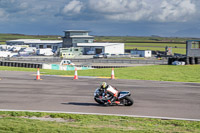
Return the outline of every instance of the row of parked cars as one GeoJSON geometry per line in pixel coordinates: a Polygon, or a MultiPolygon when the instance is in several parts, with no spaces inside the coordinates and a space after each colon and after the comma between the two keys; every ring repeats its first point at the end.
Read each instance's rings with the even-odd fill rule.
{"type": "Polygon", "coordinates": [[[102,54],[97,54],[92,57],[94,58],[107,58],[111,57],[111,54],[107,53],[100,53],[102,54]]]}
{"type": "Polygon", "coordinates": [[[49,56],[55,54],[53,53],[51,48],[39,49],[34,48],[36,47],[31,47],[23,45],[24,46],[16,46],[4,45],[0,45],[0,57],[14,57],[23,56],[38,55],[45,55],[49,56]]]}
{"type": "Polygon", "coordinates": [[[92,57],[95,58],[111,58],[109,57],[118,58],[128,57],[132,57],[132,55],[130,54],[118,54],[120,55],[106,53],[100,53],[102,54],[97,54],[92,57]]]}

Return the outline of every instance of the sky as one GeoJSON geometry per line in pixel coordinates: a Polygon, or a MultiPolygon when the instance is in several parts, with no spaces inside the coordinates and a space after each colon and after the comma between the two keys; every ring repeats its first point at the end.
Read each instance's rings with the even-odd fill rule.
{"type": "Polygon", "coordinates": [[[155,35],[165,37],[200,37],[200,0],[0,0],[0,33],[13,33],[33,35],[60,35],[64,36],[64,30],[87,30],[91,31],[90,35],[105,36],[148,36],[155,35]]]}

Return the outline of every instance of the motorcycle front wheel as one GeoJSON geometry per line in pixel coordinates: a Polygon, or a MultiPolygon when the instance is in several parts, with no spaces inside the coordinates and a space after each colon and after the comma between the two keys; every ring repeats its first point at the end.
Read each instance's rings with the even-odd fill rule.
{"type": "Polygon", "coordinates": [[[98,103],[102,105],[103,104],[105,103],[95,98],[93,99],[98,103]]]}
{"type": "Polygon", "coordinates": [[[124,104],[125,106],[129,106],[133,105],[134,101],[130,96],[126,96],[124,99],[124,104]]]}

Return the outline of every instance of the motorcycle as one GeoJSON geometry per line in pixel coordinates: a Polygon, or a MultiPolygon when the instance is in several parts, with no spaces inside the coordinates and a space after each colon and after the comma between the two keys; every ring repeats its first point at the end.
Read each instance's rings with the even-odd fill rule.
{"type": "MultiPolygon", "coordinates": [[[[128,91],[120,91],[118,95],[117,100],[111,105],[122,105],[129,106],[133,105],[134,101],[131,97],[131,93],[128,91]]],[[[100,90],[100,88],[97,88],[94,93],[94,100],[101,105],[106,105],[107,101],[108,101],[103,95],[103,91],[100,90]]]]}

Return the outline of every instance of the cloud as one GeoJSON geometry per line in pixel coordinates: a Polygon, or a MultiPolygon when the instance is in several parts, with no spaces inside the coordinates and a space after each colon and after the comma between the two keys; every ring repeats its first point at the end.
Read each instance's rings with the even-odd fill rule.
{"type": "MultiPolygon", "coordinates": [[[[0,0],[0,14],[4,16],[4,20],[11,22],[32,22],[41,21],[41,20],[45,21],[49,19],[56,19],[54,15],[54,13],[59,11],[58,9],[62,6],[59,4],[60,5],[56,4],[59,2],[51,2],[35,0],[28,0],[30,1],[24,0],[0,0]],[[6,18],[8,19],[5,19],[6,18]]],[[[0,21],[2,21],[2,17],[1,19],[0,21]]]]}
{"type": "Polygon", "coordinates": [[[165,0],[161,3],[161,7],[160,9],[161,13],[159,14],[158,15],[158,19],[163,22],[175,22],[173,21],[179,22],[183,22],[188,20],[189,18],[190,20],[190,15],[194,15],[196,11],[196,7],[194,3],[193,4],[191,0],[171,0],[169,1],[165,0]]]}
{"type": "Polygon", "coordinates": [[[186,22],[192,19],[196,19],[200,18],[200,13],[197,13],[197,10],[200,6],[199,0],[66,0],[52,1],[30,0],[0,0],[0,15],[6,18],[14,20],[24,19],[32,21],[32,20],[36,21],[51,19],[58,19],[62,18],[65,22],[66,20],[71,21],[83,20],[92,21],[106,21],[131,22],[145,21],[148,22],[186,22]]]}
{"type": "Polygon", "coordinates": [[[89,4],[90,8],[96,12],[101,13],[105,18],[113,20],[121,20],[136,21],[144,19],[150,15],[151,11],[150,6],[143,0],[100,0],[102,1],[96,0],[89,0],[89,4]]]}
{"type": "Polygon", "coordinates": [[[6,12],[11,14],[12,13],[17,13],[23,10],[26,10],[27,8],[28,3],[27,5],[27,3],[23,1],[11,0],[0,0],[0,8],[4,10],[6,12]]]}
{"type": "Polygon", "coordinates": [[[0,8],[0,19],[1,17],[0,21],[3,21],[7,19],[8,15],[4,10],[0,8]]]}
{"type": "Polygon", "coordinates": [[[74,0],[70,2],[66,5],[64,7],[62,10],[62,14],[69,16],[73,15],[80,14],[81,10],[83,7],[83,3],[79,1],[75,0],[74,0]]]}
{"type": "MultiPolygon", "coordinates": [[[[144,34],[150,31],[149,29],[154,32],[157,27],[156,32],[160,33],[161,31],[160,29],[165,28],[162,32],[174,33],[178,30],[174,31],[180,25],[179,29],[192,26],[197,27],[199,26],[200,12],[197,10],[200,8],[200,4],[199,0],[59,0],[55,1],[39,0],[0,0],[0,28],[3,29],[3,27],[8,27],[12,30],[11,26],[18,29],[23,28],[24,25],[27,25],[27,29],[30,27],[38,27],[38,31],[45,32],[46,28],[47,29],[58,28],[63,29],[67,28],[74,29],[97,29],[96,33],[97,32],[102,31],[112,31],[116,28],[116,34],[118,29],[121,31],[126,32],[127,36],[129,29],[133,31],[132,29],[140,31],[140,34],[144,34]],[[46,27],[45,30],[41,30],[42,27],[46,27]],[[163,27],[161,28],[157,25],[163,25],[163,27]],[[1,26],[4,24],[10,26],[1,26]],[[177,25],[173,27],[172,25],[177,25]],[[171,29],[168,27],[172,27],[171,29]]],[[[9,29],[5,29],[6,32],[9,29]]]]}
{"type": "Polygon", "coordinates": [[[132,22],[138,21],[142,21],[173,22],[184,22],[190,20],[191,17],[196,14],[196,8],[195,1],[197,4],[197,0],[161,0],[163,1],[157,0],[150,0],[152,1],[146,0],[89,0],[89,8],[103,16],[107,19],[113,20],[126,21],[134,21],[132,22]]]}

